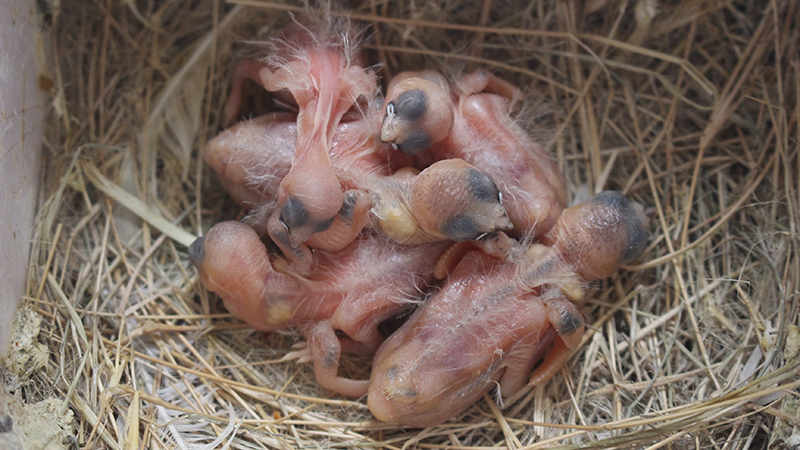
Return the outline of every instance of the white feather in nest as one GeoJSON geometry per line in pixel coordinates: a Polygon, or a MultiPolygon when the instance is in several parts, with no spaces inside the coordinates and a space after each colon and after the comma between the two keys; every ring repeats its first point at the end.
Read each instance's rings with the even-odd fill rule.
{"type": "Polygon", "coordinates": [[[170,83],[161,94],[158,105],[159,109],[153,111],[148,121],[148,132],[144,135],[145,139],[150,139],[145,148],[152,149],[152,143],[157,140],[167,148],[178,160],[182,169],[181,176],[183,182],[188,176],[188,167],[196,135],[200,125],[202,101],[203,95],[198,94],[206,91],[210,58],[205,58],[189,70],[181,73],[181,81],[174,83],[170,83]]]}
{"type": "Polygon", "coordinates": [[[141,136],[144,152],[152,152],[146,160],[155,165],[155,144],[160,143],[167,147],[180,162],[182,170],[182,181],[188,176],[188,167],[202,115],[203,94],[206,90],[208,82],[208,74],[214,61],[211,57],[214,45],[221,31],[226,30],[236,19],[244,8],[238,5],[222,20],[216,28],[200,40],[195,50],[184,65],[167,83],[156,99],[141,136]]]}
{"type": "Polygon", "coordinates": [[[233,24],[243,10],[244,6],[237,6],[228,13],[215,29],[201,39],[192,54],[182,68],[172,76],[158,96],[154,103],[141,137],[143,151],[151,153],[144,159],[151,164],[155,164],[155,144],[160,143],[170,150],[180,163],[182,171],[182,181],[188,176],[188,167],[202,116],[203,93],[205,93],[209,81],[208,76],[214,61],[211,57],[216,42],[221,32],[227,29],[233,24]]]}
{"type": "MultiPolygon", "coordinates": [[[[137,198],[142,198],[142,192],[148,192],[156,199],[158,191],[155,166],[157,162],[156,152],[160,145],[166,147],[176,158],[180,165],[182,182],[186,180],[193,149],[202,118],[203,95],[206,91],[212,64],[212,51],[219,34],[234,24],[244,7],[238,5],[220,22],[219,26],[200,40],[192,54],[182,68],[170,78],[155,101],[146,123],[140,135],[141,152],[138,165],[132,150],[127,151],[117,181],[127,192],[137,198]],[[137,181],[141,170],[150,175],[148,185],[140,191],[137,181]]],[[[141,227],[141,220],[134,215],[122,212],[115,218],[117,227],[124,242],[132,239],[141,227]]],[[[158,208],[149,208],[155,212],[158,208]]]]}
{"type": "MultiPolygon", "coordinates": [[[[135,154],[131,148],[127,148],[120,165],[119,174],[117,178],[117,183],[122,189],[138,198],[140,193],[137,182],[138,178],[138,172],[135,154]]],[[[141,227],[141,218],[127,208],[122,207],[118,202],[114,207],[114,219],[116,227],[121,239],[125,242],[133,244],[131,241],[137,234],[141,227]]]]}
{"type": "MultiPolygon", "coordinates": [[[[210,421],[202,417],[194,417],[183,412],[169,409],[159,405],[155,405],[157,412],[157,421],[162,431],[162,439],[180,449],[185,450],[208,450],[220,448],[229,448],[242,422],[237,420],[235,411],[232,405],[228,403],[228,418],[226,427],[218,432],[212,427],[210,421]],[[199,444],[200,441],[206,441],[206,444],[199,444]]],[[[184,374],[180,376],[170,369],[165,369],[162,378],[162,385],[155,390],[158,397],[167,402],[189,409],[193,409],[197,407],[186,400],[199,396],[199,402],[206,405],[214,401],[213,396],[215,388],[203,383],[199,378],[191,374],[184,374]]],[[[137,372],[140,380],[144,382],[148,392],[154,392],[154,377],[150,372],[150,368],[142,364],[137,372]]],[[[152,356],[156,358],[160,351],[156,345],[145,344],[143,350],[152,356]]]]}

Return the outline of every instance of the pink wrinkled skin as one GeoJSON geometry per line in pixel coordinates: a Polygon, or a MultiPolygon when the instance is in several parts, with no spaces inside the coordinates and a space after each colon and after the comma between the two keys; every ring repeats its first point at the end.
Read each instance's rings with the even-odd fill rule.
{"type": "Polygon", "coordinates": [[[379,349],[374,359],[368,402],[371,411],[380,420],[418,427],[432,426],[452,418],[496,386],[503,397],[512,396],[527,383],[545,383],[564,364],[584,333],[583,319],[578,309],[584,302],[587,282],[607,277],[621,265],[638,257],[646,243],[646,220],[640,205],[631,202],[618,192],[607,192],[567,210],[540,244],[518,247],[507,262],[493,258],[481,251],[470,251],[460,261],[445,285],[395,333],[379,349]],[[536,363],[541,365],[531,373],[536,363]]]}

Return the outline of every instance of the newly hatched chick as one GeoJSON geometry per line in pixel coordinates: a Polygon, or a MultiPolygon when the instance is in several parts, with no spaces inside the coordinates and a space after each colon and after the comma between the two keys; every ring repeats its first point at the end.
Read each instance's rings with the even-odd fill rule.
{"type": "Polygon", "coordinates": [[[389,85],[381,137],[400,149],[416,155],[419,166],[424,167],[441,159],[460,158],[488,173],[494,180],[504,195],[504,203],[514,227],[513,235],[539,237],[554,225],[566,203],[566,182],[555,161],[511,117],[512,104],[521,97],[518,89],[509,83],[485,71],[480,70],[464,76],[451,88],[440,75],[424,71],[398,75],[389,85]]]}
{"type": "Polygon", "coordinates": [[[343,116],[360,102],[370,102],[378,93],[377,81],[374,71],[363,69],[358,58],[357,35],[347,22],[337,21],[330,17],[306,26],[297,25],[286,32],[283,37],[274,41],[274,49],[259,74],[263,86],[270,92],[288,91],[298,108],[296,146],[291,168],[281,182],[278,191],[278,207],[269,218],[267,226],[270,236],[294,265],[298,273],[309,273],[312,264],[310,252],[300,246],[312,235],[329,228],[344,202],[345,195],[330,163],[330,152],[334,135],[343,116]]]}
{"type": "Polygon", "coordinates": [[[379,420],[417,427],[433,426],[452,418],[497,385],[503,397],[511,396],[527,383],[543,383],[555,374],[579,342],[584,330],[583,319],[578,309],[584,303],[587,282],[607,277],[621,265],[630,262],[641,254],[646,244],[646,219],[640,205],[630,201],[618,192],[607,192],[566,210],[555,226],[543,239],[546,244],[535,244],[517,249],[516,255],[506,262],[493,258],[480,250],[467,253],[452,273],[444,286],[395,333],[385,341],[375,356],[369,391],[368,406],[379,420]],[[538,361],[541,365],[529,375],[538,361]]]}
{"type": "Polygon", "coordinates": [[[384,339],[377,326],[384,320],[399,315],[431,280],[434,266],[447,245],[403,246],[371,233],[365,233],[340,252],[317,251],[317,269],[312,277],[306,278],[283,273],[279,270],[283,260],[277,259],[272,262],[266,248],[252,228],[238,222],[224,222],[216,225],[190,247],[189,255],[207,289],[220,295],[230,313],[256,329],[266,331],[299,327],[307,340],[318,383],[323,387],[350,396],[364,396],[367,391],[368,380],[352,380],[338,376],[338,362],[342,351],[370,356],[384,339]]]}

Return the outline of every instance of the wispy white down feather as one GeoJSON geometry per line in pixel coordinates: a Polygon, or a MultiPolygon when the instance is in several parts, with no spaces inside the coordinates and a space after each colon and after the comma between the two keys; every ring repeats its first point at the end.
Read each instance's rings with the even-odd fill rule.
{"type": "Polygon", "coordinates": [[[159,94],[153,106],[142,134],[141,144],[143,151],[152,153],[146,160],[154,164],[156,160],[154,153],[158,142],[164,145],[180,162],[182,169],[182,179],[186,179],[188,172],[188,166],[202,116],[203,93],[206,92],[210,70],[213,63],[211,53],[221,32],[231,26],[244,8],[238,5],[222,20],[217,28],[200,40],[191,56],[180,70],[173,75],[159,94]]]}

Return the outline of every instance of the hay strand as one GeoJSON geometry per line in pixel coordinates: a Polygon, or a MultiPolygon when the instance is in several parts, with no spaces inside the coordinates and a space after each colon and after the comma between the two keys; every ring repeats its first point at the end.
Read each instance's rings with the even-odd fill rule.
{"type": "MultiPolygon", "coordinates": [[[[798,333],[800,132],[800,3],[786,0],[681,1],[597,0],[587,2],[515,1],[354,2],[351,18],[369,28],[366,57],[384,62],[383,76],[421,67],[458,72],[482,66],[521,86],[530,98],[519,121],[551,149],[568,178],[573,199],[604,189],[619,189],[654,211],[646,257],[600,285],[584,311],[589,329],[567,367],[547,385],[527,389],[501,405],[490,395],[446,424],[421,431],[373,420],[364,399],[342,399],[317,386],[311,364],[298,356],[302,340],[294,330],[263,335],[233,320],[216,297],[202,289],[185,248],[215,222],[242,217],[201,160],[202,145],[218,132],[231,69],[239,56],[259,53],[258,39],[273,34],[305,7],[291,2],[234,1],[80,2],[63,0],[52,29],[54,60],[53,112],[47,134],[47,165],[26,302],[44,318],[39,338],[50,350],[50,362],[27,383],[16,387],[30,403],[53,396],[76,415],[76,443],[83,448],[388,448],[395,449],[702,448],[743,449],[788,445],[800,439],[798,333]]],[[[369,360],[346,357],[339,371],[361,378],[369,376],[369,360]]]]}

